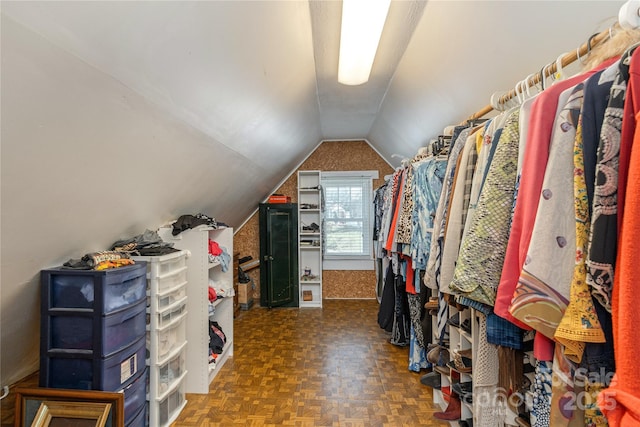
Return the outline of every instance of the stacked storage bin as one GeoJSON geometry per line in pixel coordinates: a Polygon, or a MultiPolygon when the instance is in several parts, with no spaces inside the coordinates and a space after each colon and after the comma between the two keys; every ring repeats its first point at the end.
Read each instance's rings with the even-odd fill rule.
{"type": "Polygon", "coordinates": [[[125,427],[145,426],[147,372],[145,366],[145,315],[146,263],[141,263],[103,271],[56,268],[41,271],[41,312],[40,387],[116,391],[122,391],[125,396],[125,427]]]}
{"type": "Polygon", "coordinates": [[[179,251],[167,255],[155,256],[133,257],[136,262],[143,261],[147,263],[147,350],[147,364],[149,371],[149,388],[148,401],[149,425],[155,427],[169,426],[178,416],[186,404],[185,396],[186,358],[187,272],[186,259],[188,251],[179,251]]]}

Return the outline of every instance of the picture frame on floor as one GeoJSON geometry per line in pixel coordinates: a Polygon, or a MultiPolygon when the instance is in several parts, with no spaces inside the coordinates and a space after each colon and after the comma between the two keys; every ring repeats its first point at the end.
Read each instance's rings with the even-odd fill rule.
{"type": "Polygon", "coordinates": [[[78,390],[39,388],[17,388],[16,393],[15,417],[14,427],[124,427],[124,393],[90,390],[78,390]]]}

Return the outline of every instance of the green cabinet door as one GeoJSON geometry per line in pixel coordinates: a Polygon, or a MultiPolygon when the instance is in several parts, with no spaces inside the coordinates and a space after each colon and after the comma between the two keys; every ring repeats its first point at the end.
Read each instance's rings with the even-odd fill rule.
{"type": "Polygon", "coordinates": [[[298,286],[297,219],[297,204],[259,204],[260,258],[261,262],[260,271],[260,298],[261,306],[268,307],[282,306],[287,307],[297,307],[299,302],[298,295],[298,286]]]}

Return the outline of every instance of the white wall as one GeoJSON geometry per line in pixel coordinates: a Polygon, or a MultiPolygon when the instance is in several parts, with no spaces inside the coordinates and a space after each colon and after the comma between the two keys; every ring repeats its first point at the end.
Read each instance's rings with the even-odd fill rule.
{"type": "MultiPolygon", "coordinates": [[[[153,229],[182,214],[203,212],[231,225],[239,225],[253,210],[258,201],[273,189],[284,172],[261,164],[262,159],[247,157],[177,119],[116,80],[92,67],[3,15],[2,20],[2,50],[1,195],[0,384],[10,384],[37,369],[39,361],[39,271],[92,251],[107,249],[116,240],[141,234],[146,228],[153,229]]],[[[290,118],[292,131],[301,143],[294,150],[298,155],[285,169],[291,170],[320,139],[318,127],[302,127],[309,117],[300,116],[297,123],[290,118]]],[[[317,111],[301,112],[314,118],[317,111]]]]}

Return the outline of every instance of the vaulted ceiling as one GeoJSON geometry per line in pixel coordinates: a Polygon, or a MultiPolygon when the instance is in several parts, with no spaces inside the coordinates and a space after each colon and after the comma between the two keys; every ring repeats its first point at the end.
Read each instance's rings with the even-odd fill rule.
{"type": "Polygon", "coordinates": [[[323,139],[367,138],[390,162],[392,152],[408,156],[447,125],[457,123],[487,103],[493,92],[510,89],[514,84],[564,52],[575,48],[593,33],[614,24],[621,1],[495,1],[419,0],[393,1],[369,83],[358,86],[345,86],[337,83],[337,71],[341,9],[341,1],[236,1],[154,2],[2,2],[2,12],[114,78],[213,139],[250,158],[257,158],[282,172],[323,139]]]}

